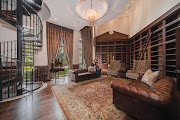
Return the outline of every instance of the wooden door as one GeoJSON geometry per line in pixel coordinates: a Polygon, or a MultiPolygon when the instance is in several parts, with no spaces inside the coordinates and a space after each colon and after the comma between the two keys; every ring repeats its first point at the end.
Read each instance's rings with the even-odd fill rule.
{"type": "Polygon", "coordinates": [[[179,91],[180,89],[180,28],[177,28],[176,31],[176,73],[177,83],[177,87],[179,91]]]}

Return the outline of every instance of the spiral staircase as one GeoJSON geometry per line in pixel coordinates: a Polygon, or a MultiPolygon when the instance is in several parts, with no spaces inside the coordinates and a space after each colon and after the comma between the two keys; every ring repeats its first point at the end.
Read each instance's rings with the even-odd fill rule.
{"type": "Polygon", "coordinates": [[[36,89],[35,84],[44,82],[45,80],[43,75],[45,75],[45,68],[42,68],[40,73],[39,70],[34,65],[34,55],[38,53],[38,51],[42,50],[42,44],[43,46],[42,37],[42,33],[43,27],[42,22],[38,14],[42,7],[42,0],[0,0],[0,19],[7,22],[8,23],[15,27],[17,31],[17,36],[16,40],[12,41],[6,41],[0,40],[0,101],[8,98],[13,97],[24,94],[24,93],[31,92],[36,89]],[[41,79],[38,77],[41,76],[41,79]]]}

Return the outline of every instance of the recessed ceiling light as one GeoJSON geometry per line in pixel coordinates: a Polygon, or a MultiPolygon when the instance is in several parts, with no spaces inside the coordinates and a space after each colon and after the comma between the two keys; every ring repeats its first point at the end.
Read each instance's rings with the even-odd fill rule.
{"type": "Polygon", "coordinates": [[[76,26],[74,25],[73,25],[74,27],[76,26]]]}
{"type": "Polygon", "coordinates": [[[54,19],[57,20],[57,18],[54,19]]]}
{"type": "Polygon", "coordinates": [[[134,0],[131,2],[134,3],[134,0]]]}
{"type": "Polygon", "coordinates": [[[127,10],[126,13],[128,13],[127,10]]]}

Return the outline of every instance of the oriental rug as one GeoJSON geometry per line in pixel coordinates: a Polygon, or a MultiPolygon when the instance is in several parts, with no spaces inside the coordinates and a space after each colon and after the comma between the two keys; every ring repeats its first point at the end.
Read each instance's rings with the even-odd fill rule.
{"type": "Polygon", "coordinates": [[[67,120],[122,120],[126,117],[126,113],[116,108],[113,104],[113,93],[112,89],[110,85],[111,81],[117,82],[121,81],[122,82],[129,82],[128,80],[120,78],[106,77],[101,77],[103,78],[92,79],[90,80],[77,83],[72,82],[72,83],[65,84],[52,87],[52,90],[67,120]]]}

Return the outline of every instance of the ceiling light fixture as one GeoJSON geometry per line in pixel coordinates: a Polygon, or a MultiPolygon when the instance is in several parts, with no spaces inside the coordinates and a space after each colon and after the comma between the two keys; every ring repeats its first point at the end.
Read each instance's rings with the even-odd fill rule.
{"type": "Polygon", "coordinates": [[[75,9],[76,12],[78,16],[79,16],[83,19],[89,21],[90,25],[90,26],[94,26],[94,25],[97,20],[101,18],[107,13],[108,9],[108,4],[109,0],[79,0],[75,9]]]}
{"type": "Polygon", "coordinates": [[[86,11],[86,15],[87,19],[91,22],[89,23],[94,23],[95,19],[96,20],[98,16],[98,11],[95,9],[93,9],[92,4],[92,0],[91,1],[91,8],[90,9],[86,11]]]}

